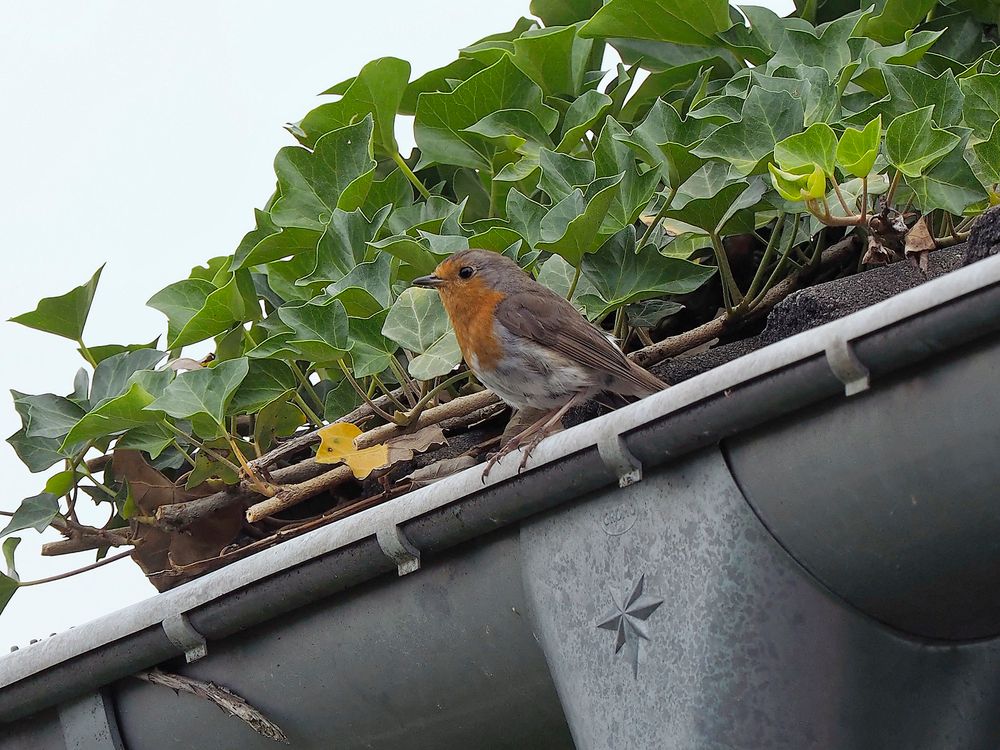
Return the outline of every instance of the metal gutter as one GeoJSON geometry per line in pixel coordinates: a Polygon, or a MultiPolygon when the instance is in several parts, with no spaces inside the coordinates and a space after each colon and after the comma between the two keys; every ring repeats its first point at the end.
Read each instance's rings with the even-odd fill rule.
{"type": "Polygon", "coordinates": [[[825,399],[864,392],[871,381],[1000,329],[1000,257],[994,257],[944,276],[857,313],[790,338],[729,363],[644,400],[565,431],[541,443],[526,471],[518,476],[514,459],[499,463],[485,487],[477,467],[259,553],[175,589],[0,657],[0,721],[11,721],[184,653],[196,659],[198,650],[214,641],[396,569],[400,575],[418,569],[421,553],[435,553],[610,485],[629,486],[644,471],[825,399]]]}

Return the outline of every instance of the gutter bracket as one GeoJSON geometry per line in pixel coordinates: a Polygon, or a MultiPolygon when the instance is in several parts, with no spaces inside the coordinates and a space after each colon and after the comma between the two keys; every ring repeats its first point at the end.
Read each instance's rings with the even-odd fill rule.
{"type": "Polygon", "coordinates": [[[619,478],[619,487],[625,488],[642,480],[642,464],[628,449],[621,435],[611,429],[600,435],[597,444],[599,454],[606,467],[619,478]]]}
{"type": "Polygon", "coordinates": [[[186,662],[190,663],[207,656],[207,641],[192,625],[185,614],[179,612],[164,619],[161,624],[168,639],[171,643],[184,651],[186,662]]]}
{"type": "Polygon", "coordinates": [[[410,541],[398,524],[377,530],[376,535],[376,540],[383,553],[397,564],[398,576],[402,576],[418,571],[421,566],[421,553],[410,541]]]}
{"type": "Polygon", "coordinates": [[[99,690],[59,704],[59,721],[67,750],[125,750],[110,699],[105,691],[99,690]]]}
{"type": "Polygon", "coordinates": [[[870,389],[870,373],[868,369],[858,358],[850,342],[842,338],[838,337],[829,342],[825,350],[827,362],[835,376],[844,384],[845,396],[849,397],[870,389]]]}

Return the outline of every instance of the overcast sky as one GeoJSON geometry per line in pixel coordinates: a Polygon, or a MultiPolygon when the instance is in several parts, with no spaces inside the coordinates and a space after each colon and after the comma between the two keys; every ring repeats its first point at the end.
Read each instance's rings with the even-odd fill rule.
{"type": "MultiPolygon", "coordinates": [[[[0,190],[4,264],[0,277],[0,321],[33,308],[40,297],[58,295],[86,281],[101,264],[107,262],[85,335],[88,345],[149,341],[165,330],[165,318],[144,303],[155,292],[213,256],[231,253],[252,223],[252,208],[262,205],[274,187],[273,155],[294,140],[281,127],[317,105],[316,93],[352,75],[369,60],[390,54],[411,61],[414,76],[453,60],[458,48],[483,36],[508,29],[528,10],[528,0],[477,2],[373,0],[363,3],[244,0],[137,2],[130,0],[64,2],[5,3],[0,13],[0,97],[6,114],[0,121],[4,157],[0,190]]],[[[0,650],[76,625],[156,593],[134,565],[125,560],[65,581],[19,590],[0,618],[0,650]]],[[[0,439],[20,427],[5,390],[68,393],[75,370],[83,363],[71,342],[8,323],[0,323],[0,439]]],[[[48,576],[92,562],[93,553],[54,558],[40,558],[39,547],[59,535],[19,531],[18,568],[24,581],[48,576]]],[[[23,497],[41,492],[45,475],[30,475],[6,442],[1,444],[0,463],[5,489],[0,509],[13,511],[23,497]]],[[[792,0],[757,0],[783,14],[791,10],[792,0]]],[[[412,144],[411,133],[398,133],[404,154],[412,144]]]]}

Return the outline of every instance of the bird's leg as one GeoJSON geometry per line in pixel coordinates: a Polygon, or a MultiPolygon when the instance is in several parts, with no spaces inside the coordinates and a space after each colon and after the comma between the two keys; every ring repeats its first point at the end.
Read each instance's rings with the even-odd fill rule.
{"type": "Polygon", "coordinates": [[[482,475],[483,482],[495,464],[499,462],[502,457],[517,449],[523,440],[535,431],[547,423],[553,413],[551,410],[543,413],[541,417],[503,444],[498,451],[491,456],[487,462],[482,475]]]}
{"type": "Polygon", "coordinates": [[[558,423],[566,412],[575,405],[587,400],[590,394],[588,391],[582,391],[577,393],[571,398],[563,406],[545,413],[537,420],[502,446],[500,450],[488,460],[482,476],[484,482],[493,466],[504,456],[520,447],[526,440],[530,439],[518,468],[518,473],[524,468],[531,453],[546,435],[551,428],[558,423]]]}
{"type": "Polygon", "coordinates": [[[586,391],[582,391],[577,393],[563,406],[554,412],[550,418],[540,427],[527,445],[523,451],[523,455],[518,467],[518,473],[524,469],[529,458],[535,447],[544,439],[551,428],[560,422],[565,413],[573,406],[586,400],[589,395],[586,391]]]}

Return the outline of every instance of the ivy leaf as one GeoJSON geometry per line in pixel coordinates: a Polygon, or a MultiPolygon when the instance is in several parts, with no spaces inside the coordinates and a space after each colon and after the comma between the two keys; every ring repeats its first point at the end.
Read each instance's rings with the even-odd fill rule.
{"type": "Polygon", "coordinates": [[[792,168],[786,171],[778,168],[773,164],[767,164],[774,186],[783,199],[795,202],[818,199],[826,196],[826,176],[822,167],[817,164],[807,164],[792,168]]]}
{"type": "Polygon", "coordinates": [[[541,149],[539,156],[539,163],[541,170],[541,176],[539,186],[555,203],[561,201],[578,189],[584,188],[594,181],[596,177],[596,166],[593,160],[578,158],[565,154],[554,152],[547,149],[541,149]]]}
{"type": "Polygon", "coordinates": [[[383,57],[367,63],[346,89],[338,101],[321,105],[309,112],[297,126],[303,135],[299,141],[311,148],[315,146],[318,139],[327,133],[349,125],[369,114],[374,118],[374,143],[387,157],[396,154],[398,149],[394,133],[395,118],[408,83],[411,68],[409,62],[393,57],[383,57]]]}
{"type": "Polygon", "coordinates": [[[847,172],[858,178],[868,177],[878,156],[882,133],[882,121],[880,115],[866,125],[862,131],[851,127],[846,128],[837,145],[836,158],[840,166],[847,172]]]}
{"type": "Polygon", "coordinates": [[[326,393],[324,401],[324,421],[333,422],[341,418],[362,403],[362,399],[348,381],[344,379],[326,393]]]}
{"type": "Polygon", "coordinates": [[[933,106],[927,106],[912,112],[895,118],[886,130],[885,141],[886,154],[890,163],[908,177],[920,177],[924,171],[953,149],[959,143],[960,138],[947,131],[935,128],[932,124],[933,106]]]}
{"type": "Polygon", "coordinates": [[[46,492],[24,499],[14,513],[7,524],[0,532],[0,538],[14,532],[31,528],[40,533],[44,531],[52,520],[59,514],[59,507],[58,496],[46,492]]]}
{"type": "Polygon", "coordinates": [[[756,86],[750,92],[741,111],[741,120],[724,125],[712,133],[692,151],[697,155],[706,158],[720,158],[730,163],[735,174],[745,176],[753,173],[762,159],[772,153],[776,143],[800,131],[805,121],[801,102],[786,92],[772,92],[756,86]]]}
{"type": "Polygon", "coordinates": [[[581,190],[577,189],[550,210],[541,222],[541,240],[536,249],[557,254],[576,267],[586,253],[595,251],[601,243],[602,226],[623,180],[623,175],[596,180],[591,187],[597,190],[587,202],[581,190]]]}
{"type": "MultiPolygon", "coordinates": [[[[452,90],[456,82],[466,81],[476,73],[482,70],[485,66],[481,61],[468,57],[461,57],[448,64],[430,71],[410,82],[405,91],[399,107],[399,113],[411,116],[415,114],[418,100],[421,94],[433,92],[446,92],[452,90]]],[[[332,90],[323,93],[342,93],[332,90]]]]}
{"type": "Polygon", "coordinates": [[[539,85],[546,96],[567,96],[574,97],[580,92],[594,41],[577,36],[578,26],[567,25],[561,28],[555,27],[528,31],[513,41],[513,62],[539,85]]]}
{"type": "Polygon", "coordinates": [[[370,222],[360,209],[350,212],[335,209],[330,222],[316,244],[315,265],[311,272],[295,282],[299,285],[336,282],[348,275],[358,264],[365,261],[368,245],[378,233],[391,211],[391,206],[386,206],[375,213],[370,222]]]}
{"type": "Polygon", "coordinates": [[[362,434],[361,429],[350,423],[335,423],[322,428],[318,433],[322,441],[316,453],[316,461],[321,464],[336,463],[344,463],[348,465],[357,479],[365,479],[375,469],[385,466],[389,463],[389,448],[387,444],[381,443],[364,448],[356,448],[354,440],[362,434]]]}
{"type": "Polygon", "coordinates": [[[774,148],[774,157],[782,170],[791,170],[808,165],[818,165],[829,178],[834,176],[837,148],[837,138],[832,128],[825,123],[815,123],[802,132],[788,137],[777,143],[774,148]]]}
{"type": "Polygon", "coordinates": [[[691,177],[681,188],[665,215],[679,220],[710,233],[723,233],[741,210],[756,205],[764,194],[765,184],[760,180],[729,182],[726,166],[716,162],[709,162],[691,177]]]}
{"type": "Polygon", "coordinates": [[[20,538],[16,537],[12,537],[3,542],[2,550],[6,565],[6,574],[0,572],[0,614],[2,612],[19,586],[19,577],[16,571],[14,560],[15,549],[20,542],[20,538]]]}
{"type": "Polygon", "coordinates": [[[884,45],[892,44],[902,40],[924,20],[930,10],[937,4],[937,0],[884,0],[880,14],[867,18],[861,26],[862,33],[884,45]]]}
{"type": "Polygon", "coordinates": [[[963,79],[960,83],[961,89],[965,96],[963,110],[964,114],[964,124],[971,128],[976,139],[983,140],[989,140],[996,124],[1000,118],[1000,74],[978,74],[963,79]]]}
{"type": "MultiPolygon", "coordinates": [[[[933,167],[918,177],[906,176],[905,187],[912,191],[915,205],[925,214],[937,209],[942,209],[952,214],[961,215],[971,205],[985,200],[988,194],[965,159],[968,138],[968,131],[957,145],[933,167]]],[[[907,189],[900,189],[900,200],[908,200],[907,189]]],[[[991,160],[992,165],[999,163],[991,160]]]]}
{"type": "Polygon", "coordinates": [[[306,422],[305,416],[297,406],[282,399],[277,399],[262,408],[258,414],[254,426],[254,444],[263,451],[271,449],[277,437],[287,437],[306,422]]]}
{"type": "Polygon", "coordinates": [[[285,258],[312,251],[316,248],[321,234],[315,230],[296,227],[287,227],[269,234],[258,241],[242,253],[238,250],[232,261],[231,270],[236,270],[261,265],[285,258]]]}
{"type": "Polygon", "coordinates": [[[16,410],[21,417],[26,436],[30,438],[61,438],[67,434],[85,412],[80,406],[66,398],[52,394],[28,395],[11,390],[16,410]]]}
{"type": "Polygon", "coordinates": [[[402,292],[389,311],[382,329],[382,334],[410,352],[423,353],[446,334],[450,329],[448,318],[437,292],[417,287],[410,287],[402,292]]]}
{"type": "Polygon", "coordinates": [[[628,147],[620,139],[628,135],[623,127],[612,118],[608,118],[602,131],[595,150],[594,159],[598,178],[621,177],[601,227],[601,234],[611,234],[635,222],[655,191],[660,177],[656,171],[639,172],[634,157],[628,147]]]}
{"type": "Polygon", "coordinates": [[[61,440],[57,438],[50,438],[28,437],[23,427],[19,431],[10,436],[7,441],[15,451],[19,458],[32,473],[37,473],[46,470],[69,456],[61,450],[61,440]]]}
{"type": "Polygon", "coordinates": [[[282,322],[292,329],[292,334],[287,343],[301,358],[316,362],[329,362],[340,361],[350,348],[348,325],[348,317],[343,304],[338,299],[319,299],[296,305],[287,305],[279,308],[278,315],[282,322]]]}
{"type": "Polygon", "coordinates": [[[150,455],[151,459],[156,459],[175,441],[176,436],[161,423],[151,423],[127,430],[115,443],[115,449],[130,449],[144,451],[150,455]]]}
{"type": "Polygon", "coordinates": [[[250,360],[246,375],[233,395],[227,410],[231,414],[254,414],[273,402],[285,396],[296,387],[296,379],[288,364],[275,360],[250,360]]]}
{"type": "Polygon", "coordinates": [[[913,67],[897,65],[885,65],[882,70],[890,96],[890,111],[893,116],[909,113],[930,105],[934,107],[932,120],[935,124],[946,127],[957,124],[962,118],[964,96],[952,72],[948,70],[935,77],[913,67]]]}
{"type": "Polygon", "coordinates": [[[540,147],[552,148],[553,145],[546,130],[534,114],[526,110],[501,110],[487,115],[463,131],[479,135],[486,139],[496,142],[500,147],[510,151],[525,154],[537,153],[540,147]]]}
{"type": "Polygon", "coordinates": [[[418,170],[436,164],[449,164],[493,171],[492,159],[497,147],[481,136],[466,130],[489,114],[506,109],[526,110],[535,116],[548,133],[553,129],[559,114],[542,103],[542,90],[510,60],[505,54],[495,63],[458,85],[453,91],[421,94],[417,104],[414,125],[414,137],[421,154],[418,170]]]}
{"type": "Polygon", "coordinates": [[[587,131],[593,129],[596,123],[607,114],[613,104],[610,97],[596,90],[591,90],[584,93],[570,104],[563,119],[562,136],[555,150],[562,153],[569,153],[579,144],[587,131]]]}
{"type": "Polygon", "coordinates": [[[15,316],[9,320],[37,330],[60,336],[78,342],[82,337],[100,277],[104,267],[103,264],[94,274],[88,282],[61,296],[42,298],[34,311],[15,316]]]}
{"type": "Polygon", "coordinates": [[[367,318],[353,317],[349,320],[350,339],[353,343],[351,350],[351,364],[354,377],[361,378],[383,372],[389,367],[398,347],[381,334],[389,310],[383,310],[367,318]]]}
{"type": "Polygon", "coordinates": [[[508,193],[506,205],[507,218],[511,228],[522,237],[533,247],[541,241],[541,234],[540,225],[542,218],[548,213],[548,208],[534,201],[521,193],[516,188],[508,193]]]}
{"type": "Polygon", "coordinates": [[[99,406],[106,400],[120,395],[126,390],[129,379],[138,371],[151,369],[165,357],[164,352],[151,349],[140,349],[133,352],[127,352],[112,356],[100,362],[95,370],[90,392],[90,405],[99,406]]]}
{"type": "MultiPolygon", "coordinates": [[[[614,234],[596,253],[585,256],[582,262],[582,272],[594,286],[602,304],[602,308],[596,317],[600,318],[612,311],[627,304],[667,294],[687,294],[697,289],[715,273],[716,268],[703,266],[684,260],[662,256],[653,245],[648,244],[637,251],[635,227],[629,226],[614,234]]],[[[580,300],[589,307],[588,300],[580,300]]]]}
{"type": "MultiPolygon", "coordinates": [[[[577,274],[576,269],[558,255],[551,255],[541,266],[536,280],[562,297],[566,298],[577,274]]],[[[595,320],[605,305],[598,295],[597,288],[592,284],[586,275],[581,273],[576,280],[576,286],[573,296],[570,300],[579,311],[591,320],[595,320]]]]}
{"type": "Polygon", "coordinates": [[[219,363],[214,367],[181,373],[168,385],[162,395],[145,408],[149,411],[160,411],[179,419],[206,417],[217,426],[222,426],[227,405],[237,389],[249,372],[249,363],[246,357],[219,363]]]}
{"type": "Polygon", "coordinates": [[[636,151],[646,163],[658,169],[660,176],[668,187],[679,187],[704,164],[704,160],[691,152],[692,145],[700,142],[711,128],[702,121],[694,118],[682,120],[674,108],[662,100],[657,100],[650,109],[645,119],[629,134],[616,133],[615,137],[636,151]]]}
{"type": "Polygon", "coordinates": [[[273,222],[280,227],[298,227],[322,232],[337,207],[350,212],[362,204],[373,179],[376,163],[372,157],[373,118],[369,115],[357,123],[330,132],[319,138],[312,152],[300,147],[287,147],[280,149],[275,159],[275,170],[281,195],[273,204],[270,211],[273,222]]]}
{"type": "Polygon", "coordinates": [[[380,253],[374,260],[358,264],[349,274],[327,288],[326,293],[342,303],[348,315],[356,317],[368,317],[388,308],[392,302],[391,282],[393,258],[389,253],[380,253]]]}
{"type": "Polygon", "coordinates": [[[256,294],[249,272],[244,269],[234,273],[227,283],[218,288],[210,282],[194,279],[189,279],[170,285],[150,298],[147,304],[168,316],[168,348],[175,349],[205,340],[228,330],[233,324],[258,317],[259,311],[247,305],[249,299],[256,301],[256,294]]]}
{"type": "Polygon", "coordinates": [[[445,335],[435,342],[424,352],[415,357],[409,364],[408,369],[411,376],[419,380],[428,380],[449,374],[461,362],[462,356],[456,337],[453,330],[449,330],[445,335]]]}
{"type": "MultiPolygon", "coordinates": [[[[133,381],[122,394],[105,401],[82,417],[68,433],[63,443],[62,450],[66,451],[74,444],[119,433],[137,427],[160,421],[163,416],[163,412],[150,408],[156,398],[139,383],[133,381]]],[[[202,371],[198,370],[180,376],[185,377],[202,371]]]]}
{"type": "Polygon", "coordinates": [[[694,6],[685,0],[609,0],[580,31],[581,36],[635,38],[702,46],[716,46],[718,42],[714,35],[729,28],[732,24],[727,0],[705,0],[694,6]]]}
{"type": "Polygon", "coordinates": [[[799,65],[823,67],[830,75],[833,80],[842,69],[852,61],[852,54],[848,45],[848,39],[855,35],[856,30],[867,15],[867,11],[857,11],[815,27],[798,19],[782,22],[784,27],[780,42],[770,45],[777,51],[767,64],[768,71],[785,66],[793,68],[799,65]]]}
{"type": "Polygon", "coordinates": [[[589,18],[602,6],[601,0],[533,0],[530,4],[530,12],[535,16],[541,19],[547,27],[570,25],[589,18]]]}
{"type": "MultiPolygon", "coordinates": [[[[889,93],[881,69],[888,64],[916,66],[927,52],[942,37],[943,31],[921,31],[908,35],[901,43],[889,46],[884,46],[864,39],[862,49],[854,55],[862,61],[852,80],[853,83],[878,96],[885,96],[889,93]]],[[[862,42],[862,40],[851,40],[851,42],[862,42]]]]}
{"type": "Polygon", "coordinates": [[[159,341],[159,336],[148,343],[134,344],[129,345],[113,344],[94,346],[88,347],[90,353],[94,360],[98,364],[109,357],[126,352],[135,351],[142,349],[155,349],[159,341]]]}
{"type": "Polygon", "coordinates": [[[397,258],[413,270],[412,277],[429,274],[433,272],[437,265],[446,256],[437,254],[428,247],[426,243],[405,235],[394,235],[378,242],[372,243],[371,247],[379,251],[397,258]]]}

